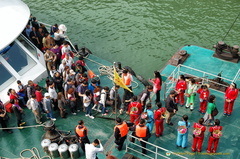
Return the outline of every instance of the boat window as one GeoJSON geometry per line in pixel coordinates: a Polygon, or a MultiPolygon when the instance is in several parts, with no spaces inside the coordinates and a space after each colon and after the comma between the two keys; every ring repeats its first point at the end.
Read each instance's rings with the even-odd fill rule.
{"type": "Polygon", "coordinates": [[[13,76],[12,75],[4,66],[1,62],[0,60],[0,78],[1,76],[0,81],[0,91],[1,91],[6,88],[6,87],[12,83],[17,79],[13,76]]]}
{"type": "Polygon", "coordinates": [[[4,54],[2,56],[13,68],[20,76],[22,75],[32,68],[33,68],[33,66],[37,64],[16,42],[14,42],[10,49],[4,54]]]}
{"type": "Polygon", "coordinates": [[[23,44],[30,53],[38,59],[39,57],[38,58],[36,47],[35,48],[34,44],[33,44],[29,41],[30,40],[25,37],[25,36],[21,34],[17,39],[22,43],[20,44],[23,44]]]}

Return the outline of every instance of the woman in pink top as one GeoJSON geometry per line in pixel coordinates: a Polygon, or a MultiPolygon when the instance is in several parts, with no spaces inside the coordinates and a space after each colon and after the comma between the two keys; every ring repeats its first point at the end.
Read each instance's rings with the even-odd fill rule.
{"type": "Polygon", "coordinates": [[[154,84],[153,88],[154,86],[153,90],[156,95],[156,99],[155,102],[160,102],[160,94],[162,82],[162,79],[160,73],[158,71],[154,71],[154,74],[155,78],[154,79],[150,79],[148,80],[154,84]]]}

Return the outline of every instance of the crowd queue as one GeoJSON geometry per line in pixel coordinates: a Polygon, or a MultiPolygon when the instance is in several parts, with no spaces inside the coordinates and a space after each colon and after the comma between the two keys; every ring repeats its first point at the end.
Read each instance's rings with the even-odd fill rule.
{"type": "MultiPolygon", "coordinates": [[[[18,90],[9,89],[8,93],[11,105],[10,110],[16,115],[18,128],[25,124],[22,118],[23,109],[25,105],[31,110],[35,117],[36,123],[42,124],[42,114],[46,114],[47,119],[56,120],[53,113],[54,111],[59,110],[60,118],[66,118],[68,108],[72,115],[77,115],[78,112],[84,111],[86,117],[93,119],[92,111],[96,111],[102,114],[102,116],[106,116],[110,111],[115,114],[118,110],[121,115],[125,111],[130,117],[130,122],[123,121],[121,118],[116,118],[116,125],[114,128],[115,141],[117,150],[121,151],[129,130],[131,130],[133,136],[138,137],[142,147],[142,154],[147,154],[146,143],[142,141],[147,141],[151,136],[154,125],[156,130],[155,134],[157,138],[163,136],[164,128],[164,120],[168,126],[175,125],[171,121],[174,116],[178,111],[178,106],[183,107],[192,111],[196,109],[195,102],[196,93],[199,94],[200,105],[198,111],[205,115],[193,124],[193,138],[192,151],[202,152],[202,145],[204,138],[204,134],[208,126],[212,126],[209,129],[210,135],[208,141],[207,153],[216,153],[219,140],[222,135],[222,127],[219,120],[213,118],[219,113],[215,104],[216,97],[210,93],[207,85],[203,85],[199,86],[194,79],[185,80],[184,75],[180,75],[176,83],[175,89],[171,90],[165,101],[165,107],[163,107],[160,98],[160,94],[162,83],[162,78],[158,71],[154,71],[154,78],[149,80],[152,84],[147,86],[138,96],[134,95],[131,91],[124,89],[122,100],[118,91],[120,86],[116,85],[111,88],[107,86],[102,87],[99,80],[92,79],[88,76],[84,59],[81,55],[75,63],[74,60],[74,55],[68,42],[64,40],[65,36],[63,31],[59,30],[57,24],[53,25],[49,33],[43,24],[39,25],[34,16],[25,29],[23,33],[28,38],[40,49],[44,52],[44,57],[49,75],[45,88],[40,87],[31,80],[25,85],[21,83],[22,82],[17,80],[18,90]],[[150,95],[153,91],[156,95],[155,102],[152,102],[150,95]],[[158,107],[154,111],[153,107],[158,107]],[[46,90],[43,95],[44,88],[46,90]]],[[[82,149],[86,154],[87,159],[97,158],[96,153],[104,150],[99,139],[95,139],[91,145],[88,136],[88,130],[84,125],[84,121],[80,120],[77,125],[75,131],[80,143],[82,149]],[[96,148],[99,144],[101,148],[96,148]]],[[[189,129],[191,126],[187,115],[183,115],[182,120],[175,124],[178,124],[176,147],[187,148],[189,129]]],[[[223,115],[228,117],[232,114],[234,102],[238,95],[237,84],[233,83],[226,89],[223,115]]],[[[122,80],[127,87],[132,91],[132,86],[133,78],[129,70],[125,69],[122,72],[122,80]]],[[[1,101],[0,106],[0,120],[3,129],[7,127],[5,120],[6,110],[1,101]]],[[[5,129],[6,132],[12,133],[11,130],[5,129]]],[[[133,137],[130,142],[135,142],[133,137]]]]}

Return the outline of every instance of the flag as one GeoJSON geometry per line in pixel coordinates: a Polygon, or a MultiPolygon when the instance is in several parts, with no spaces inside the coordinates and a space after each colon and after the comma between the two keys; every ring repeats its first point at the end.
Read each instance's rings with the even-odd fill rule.
{"type": "Polygon", "coordinates": [[[131,92],[133,91],[131,90],[127,87],[119,76],[117,72],[116,71],[115,66],[114,69],[114,83],[127,90],[131,92]]]}

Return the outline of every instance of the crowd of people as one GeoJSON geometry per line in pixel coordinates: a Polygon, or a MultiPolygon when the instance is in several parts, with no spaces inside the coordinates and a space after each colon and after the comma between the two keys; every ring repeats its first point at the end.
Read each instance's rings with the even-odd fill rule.
{"type": "MultiPolygon", "coordinates": [[[[11,88],[8,92],[9,98],[12,105],[12,110],[16,116],[17,120],[17,126],[21,128],[25,123],[22,118],[23,108],[26,106],[31,109],[35,117],[36,123],[43,124],[42,114],[46,114],[47,119],[56,120],[53,111],[59,111],[60,118],[66,118],[68,114],[77,115],[78,112],[84,111],[86,117],[93,119],[92,111],[100,112],[102,116],[106,116],[110,111],[115,115],[118,111],[121,115],[124,111],[131,116],[129,124],[120,118],[115,119],[117,124],[114,129],[115,142],[117,146],[117,150],[122,150],[123,144],[127,136],[129,130],[133,131],[132,135],[138,137],[141,144],[143,146],[142,153],[146,155],[146,143],[141,140],[148,141],[151,135],[154,125],[156,130],[155,135],[158,137],[162,136],[164,131],[164,121],[166,117],[166,124],[170,126],[175,124],[171,122],[178,109],[179,104],[181,108],[185,103],[185,108],[192,111],[197,107],[194,105],[196,94],[198,92],[200,102],[198,111],[205,115],[194,124],[192,152],[196,151],[201,152],[206,126],[210,126],[209,131],[211,134],[209,138],[207,152],[212,153],[216,152],[218,143],[221,136],[222,127],[219,120],[214,118],[218,113],[215,103],[216,97],[210,93],[207,85],[203,85],[199,86],[194,79],[186,80],[184,75],[180,75],[176,83],[175,89],[171,90],[165,102],[165,107],[163,107],[160,98],[160,93],[162,85],[162,79],[159,71],[154,71],[154,78],[149,80],[153,85],[149,85],[137,96],[132,93],[132,87],[133,77],[127,68],[122,71],[122,80],[129,89],[125,89],[122,97],[118,91],[121,86],[115,85],[111,88],[107,86],[102,87],[99,80],[88,77],[84,57],[80,56],[76,62],[74,62],[74,55],[68,42],[64,41],[65,35],[58,28],[57,24],[53,25],[49,34],[44,25],[38,23],[34,16],[24,30],[24,35],[28,38],[40,49],[44,51],[44,57],[49,75],[45,88],[39,86],[30,79],[25,86],[21,81],[17,80],[18,90],[16,91],[11,88]],[[155,103],[151,101],[151,92],[155,92],[156,98],[155,103]],[[151,109],[156,106],[156,110],[151,109]],[[212,143],[215,143],[212,149],[212,143]]],[[[87,135],[88,131],[81,119],[75,129],[76,134],[79,139],[82,150],[86,152],[86,156],[90,155],[90,150],[97,152],[103,151],[100,140],[95,140],[91,145],[87,135]],[[97,144],[101,147],[96,149],[97,144]]],[[[187,145],[189,129],[191,125],[187,115],[183,115],[182,120],[178,122],[177,138],[176,145],[185,149],[187,145]]],[[[232,114],[234,102],[238,95],[237,84],[233,83],[226,89],[224,109],[223,115],[228,117],[232,114]]],[[[6,112],[0,102],[0,120],[3,128],[7,127],[3,118],[6,112]]],[[[86,158],[97,158],[95,155],[86,158]]],[[[12,133],[11,129],[5,131],[12,133]]],[[[134,142],[134,138],[132,138],[131,142],[134,142]]]]}

